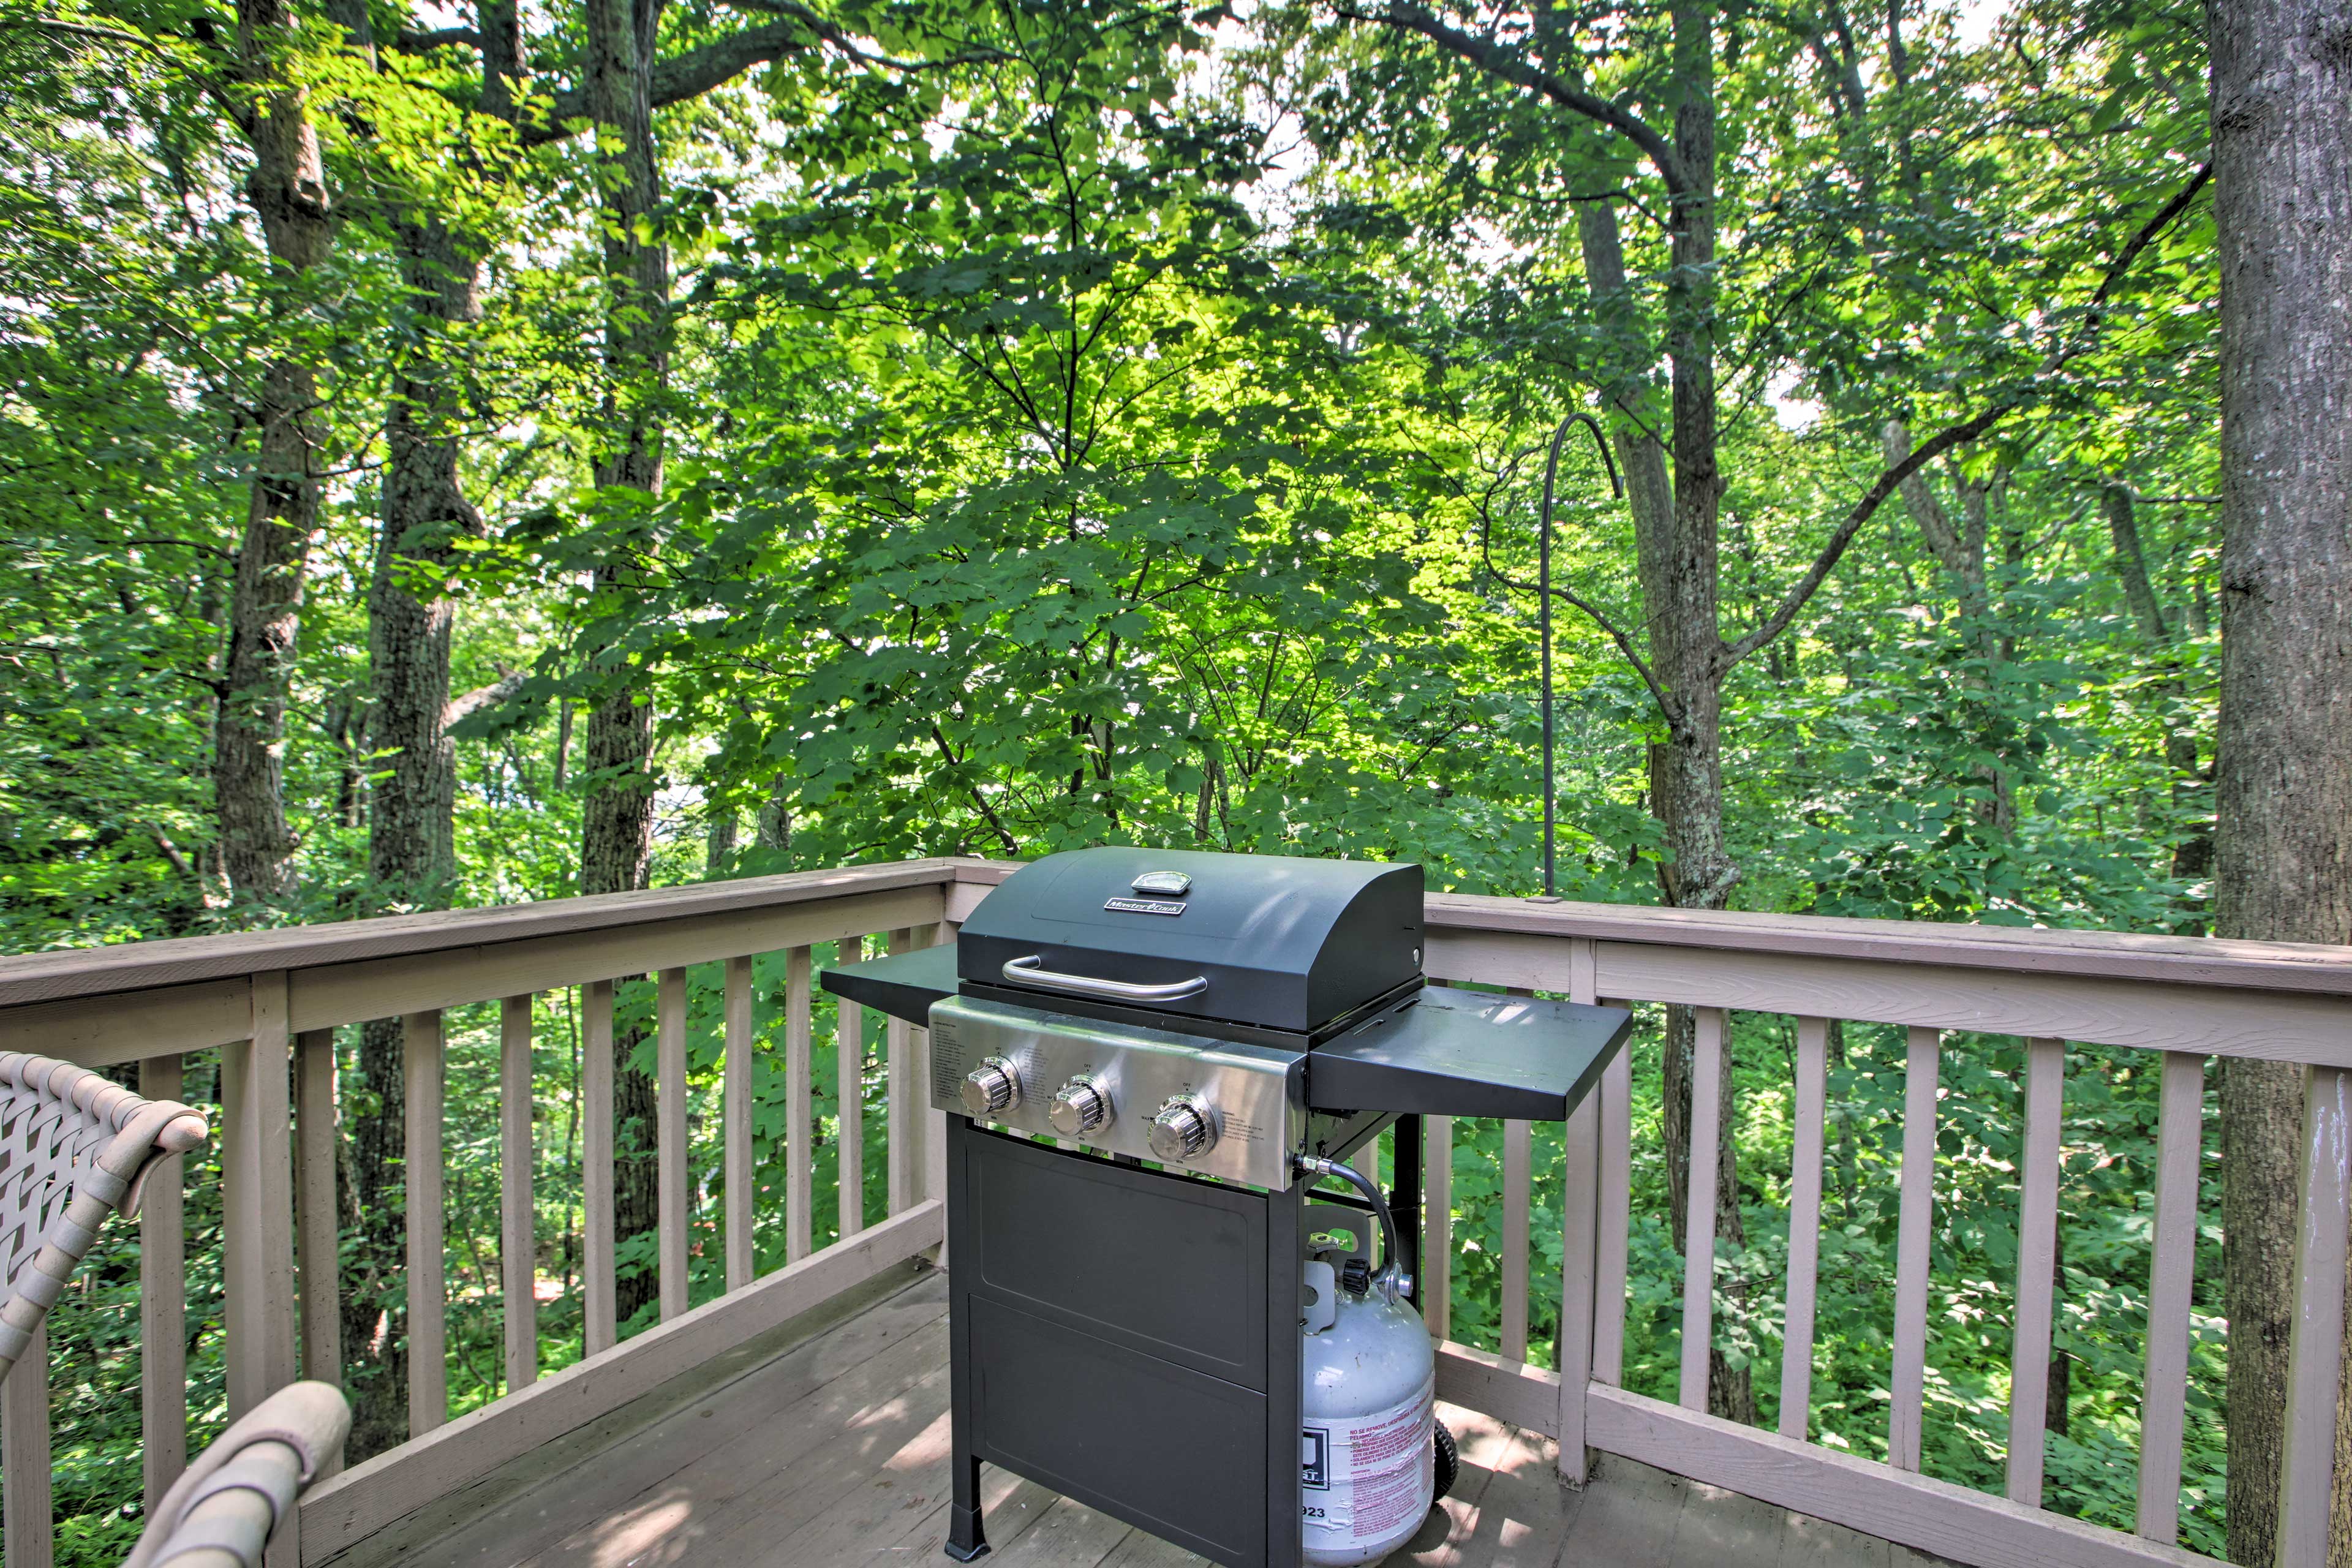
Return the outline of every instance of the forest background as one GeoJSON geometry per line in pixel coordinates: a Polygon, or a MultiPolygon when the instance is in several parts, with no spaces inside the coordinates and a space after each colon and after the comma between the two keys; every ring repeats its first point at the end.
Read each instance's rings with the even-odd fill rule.
{"type": "MultiPolygon", "coordinates": [[[[1435,888],[1528,895],[1542,879],[1536,522],[1555,455],[1559,891],[1570,899],[2200,933],[2213,921],[2222,383],[2206,12],[2179,0],[1636,0],[1512,11],[1298,1],[1206,8],[1146,0],[0,0],[0,947],[17,952],[592,892],[927,854],[1024,857],[1101,841],[1423,860],[1435,888]]],[[[2138,1063],[2090,1049],[2070,1064],[2051,1506],[2128,1528],[2156,1085],[2138,1063]]],[[[1953,1037],[1937,1221],[1929,1472],[2000,1490],[2022,1055],[2019,1042],[1953,1037]]],[[[1816,1432],[1883,1454],[1902,1042],[1856,1026],[1838,1040],[1816,1432]]],[[[1789,1040],[1758,1019],[1733,1038],[1714,1408],[1770,1421],[1787,1202],[1789,1040]]],[[[343,1041],[344,1312],[362,1455],[401,1436],[400,1033],[383,1023],[343,1041]]],[[[57,1446],[66,1560],[107,1563],[137,1530],[135,1252],[116,1247],[62,1310],[57,1446]]],[[[1632,1386],[1672,1378],[1689,1098],[1687,1016],[1659,1016],[1639,1040],[1632,1386]]],[[[450,1187],[456,1407],[497,1394],[496,1232],[495,1019],[453,1018],[450,1187]]],[[[2231,1495],[2235,1444],[2221,1227],[2201,1237],[2184,1543],[2267,1562],[2264,1507],[2231,1495]]],[[[538,1031],[544,1364],[578,1355],[577,1028],[558,996],[538,1031]]],[[[1500,1128],[1465,1124],[1457,1161],[1456,1337],[1493,1344],[1500,1128]]],[[[221,1418],[215,1189],[191,1174],[196,1440],[221,1418]]],[[[649,1321],[650,1162],[624,1160],[625,1309],[649,1321]]],[[[623,1027],[625,1148],[650,1103],[643,1030],[623,1027]]],[[[696,994],[698,1086],[715,1070],[715,1001],[696,994]]],[[[790,1129],[763,1077],[762,1149],[833,1128],[790,1129]]],[[[1558,1144],[1538,1145],[1537,1193],[1559,1191],[1558,1144]]]]}

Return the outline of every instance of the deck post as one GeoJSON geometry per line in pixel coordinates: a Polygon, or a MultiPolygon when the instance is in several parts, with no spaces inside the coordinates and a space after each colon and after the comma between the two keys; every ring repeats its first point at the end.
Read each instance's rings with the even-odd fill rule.
{"type": "Polygon", "coordinates": [[[2296,1296],[2292,1321],[2288,1397],[2274,1551],[2276,1568],[2322,1563],[2328,1556],[2347,1251],[2347,1222],[2352,1222],[2352,1069],[2313,1067],[2307,1070],[2295,1264],[2296,1296]]]}
{"type": "Polygon", "coordinates": [[[224,1235],[228,1405],[232,1420],[295,1377],[295,1342],[289,1008],[287,973],[276,971],[252,976],[252,1036],[222,1052],[224,1235]]]}
{"type": "MultiPolygon", "coordinates": [[[[141,1207],[141,1393],[144,1503],[151,1510],[184,1468],[186,1451],[184,1157],[173,1156],[151,1171],[141,1207]]],[[[178,1100],[184,1092],[184,1059],[179,1054],[147,1058],[141,1066],[140,1093],[150,1100],[178,1100]]]]}

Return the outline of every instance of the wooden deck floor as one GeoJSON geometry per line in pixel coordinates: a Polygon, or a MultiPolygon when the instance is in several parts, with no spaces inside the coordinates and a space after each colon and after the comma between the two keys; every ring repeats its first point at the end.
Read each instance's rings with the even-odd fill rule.
{"type": "MultiPolygon", "coordinates": [[[[936,1274],[902,1276],[715,1369],[694,1387],[668,1390],[489,1478],[449,1506],[383,1531],[336,1560],[334,1568],[399,1563],[471,1568],[807,1568],[943,1563],[949,1436],[945,1289],[936,1274]]],[[[1757,1568],[1802,1564],[1905,1568],[1931,1561],[1876,1540],[1622,1461],[1604,1459],[1594,1482],[1580,1492],[1559,1484],[1550,1442],[1462,1409],[1440,1405],[1464,1460],[1456,1491],[1391,1564],[1480,1568],[1757,1568]]],[[[992,1468],[985,1472],[986,1531],[1001,1568],[1169,1568],[1204,1561],[992,1468]]]]}

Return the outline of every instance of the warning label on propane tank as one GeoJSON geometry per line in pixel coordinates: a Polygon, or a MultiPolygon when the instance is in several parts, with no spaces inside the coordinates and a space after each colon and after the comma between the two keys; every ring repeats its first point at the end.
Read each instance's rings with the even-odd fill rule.
{"type": "Polygon", "coordinates": [[[1410,1399],[1360,1417],[1317,1420],[1303,1425],[1302,1468],[1304,1542],[1309,1552],[1342,1552],[1396,1534],[1410,1533],[1432,1505],[1434,1488],[1433,1376],[1410,1399]]]}

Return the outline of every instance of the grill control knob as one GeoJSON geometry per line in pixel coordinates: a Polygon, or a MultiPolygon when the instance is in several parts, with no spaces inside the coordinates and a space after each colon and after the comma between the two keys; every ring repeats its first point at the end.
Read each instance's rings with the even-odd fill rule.
{"type": "Polygon", "coordinates": [[[1005,1058],[992,1055],[966,1076],[960,1094],[968,1113],[975,1117],[992,1116],[1016,1105],[1020,1097],[1020,1085],[1015,1066],[1005,1058]]]}
{"type": "Polygon", "coordinates": [[[1149,1129],[1149,1142],[1156,1156],[1166,1163],[1188,1162],[1214,1146],[1219,1135],[1213,1113],[1201,1099],[1192,1095],[1170,1099],[1160,1110],[1149,1129]]]}
{"type": "Polygon", "coordinates": [[[1048,1108],[1049,1121],[1058,1133],[1066,1138],[1077,1139],[1105,1124],[1111,1115],[1108,1096],[1097,1083],[1081,1076],[1070,1079],[1056,1092],[1048,1108]]]}

